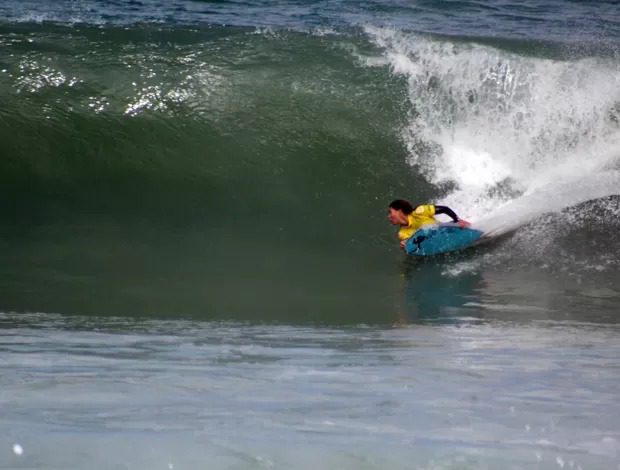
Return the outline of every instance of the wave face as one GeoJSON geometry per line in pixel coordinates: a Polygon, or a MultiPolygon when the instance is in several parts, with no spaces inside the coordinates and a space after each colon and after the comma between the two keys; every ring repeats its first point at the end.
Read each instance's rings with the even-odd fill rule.
{"type": "Polygon", "coordinates": [[[404,166],[386,152],[404,152],[397,136],[400,111],[397,96],[403,91],[386,89],[387,71],[360,67],[346,49],[355,46],[354,39],[333,40],[302,33],[264,33],[242,28],[209,28],[202,30],[156,28],[148,26],[125,29],[78,28],[35,26],[37,40],[31,40],[31,29],[10,28],[4,33],[5,43],[13,52],[6,57],[2,72],[4,138],[10,158],[2,160],[3,185],[16,191],[14,200],[41,202],[40,196],[83,205],[137,204],[156,211],[170,197],[204,198],[197,207],[182,206],[207,214],[234,211],[239,213],[304,211],[304,206],[337,204],[337,193],[348,201],[385,187],[395,167],[404,166]]]}
{"type": "MultiPolygon", "coordinates": [[[[235,2],[177,2],[97,6],[97,2],[59,2],[38,13],[25,2],[12,10],[0,27],[0,130],[3,146],[0,173],[3,224],[2,253],[8,261],[1,275],[6,309],[90,312],[209,312],[215,316],[253,309],[259,318],[283,318],[277,307],[322,320],[334,315],[344,321],[344,308],[358,320],[381,311],[392,294],[394,261],[398,256],[384,208],[395,197],[446,203],[490,232],[503,235],[525,225],[519,235],[478,260],[483,266],[518,265],[520,259],[537,256],[523,234],[567,251],[566,230],[579,234],[591,213],[603,228],[585,243],[607,243],[609,258],[601,262],[589,249],[561,259],[562,270],[577,272],[585,265],[608,274],[619,266],[617,228],[620,179],[620,69],[615,29],[601,16],[591,15],[580,34],[560,43],[562,27],[550,20],[547,36],[523,40],[532,27],[521,11],[504,4],[497,15],[512,13],[483,39],[466,20],[457,30],[439,4],[395,7],[376,2],[360,8],[346,1],[329,10],[278,3],[279,13],[262,3],[251,4],[255,15],[242,14],[235,2]],[[401,19],[420,17],[415,29],[401,19]],[[560,221],[545,216],[548,212],[565,214],[560,221]],[[274,289],[282,293],[281,299],[270,299],[274,289]]],[[[472,3],[462,2],[463,17],[473,19],[472,3]]],[[[482,19],[491,23],[497,13],[486,12],[482,19]]],[[[581,12],[582,4],[566,14],[566,19],[581,12]]]]}

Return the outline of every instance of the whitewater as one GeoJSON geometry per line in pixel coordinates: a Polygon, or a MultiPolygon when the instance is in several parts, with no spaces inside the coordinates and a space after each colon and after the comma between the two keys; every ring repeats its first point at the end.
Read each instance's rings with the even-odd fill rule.
{"type": "MultiPolygon", "coordinates": [[[[618,110],[620,99],[620,78],[617,61],[607,58],[584,58],[576,60],[549,59],[512,54],[482,45],[460,44],[450,40],[437,41],[413,34],[401,34],[397,30],[368,27],[367,32],[384,51],[381,60],[366,58],[368,64],[389,66],[393,73],[406,77],[410,105],[409,122],[402,131],[409,153],[409,163],[436,184],[453,183],[455,187],[444,199],[486,232],[497,234],[517,228],[546,212],[556,212],[583,202],[618,194],[620,186],[620,132],[618,110]]],[[[617,217],[617,212],[611,212],[608,217],[617,217]]]]}

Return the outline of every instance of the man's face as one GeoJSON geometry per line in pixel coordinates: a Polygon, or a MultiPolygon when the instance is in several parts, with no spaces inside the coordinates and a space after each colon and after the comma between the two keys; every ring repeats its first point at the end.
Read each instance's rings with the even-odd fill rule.
{"type": "Polygon", "coordinates": [[[391,224],[396,225],[406,225],[408,224],[408,220],[406,215],[400,210],[396,210],[392,207],[388,208],[388,219],[391,224]]]}

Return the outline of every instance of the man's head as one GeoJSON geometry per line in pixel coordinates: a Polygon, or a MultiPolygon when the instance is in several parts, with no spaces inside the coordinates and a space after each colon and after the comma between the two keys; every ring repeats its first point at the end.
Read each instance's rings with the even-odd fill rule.
{"type": "Polygon", "coordinates": [[[400,225],[405,226],[409,223],[408,219],[408,215],[413,212],[413,206],[407,200],[398,199],[391,202],[388,207],[388,220],[394,225],[400,225]]]}

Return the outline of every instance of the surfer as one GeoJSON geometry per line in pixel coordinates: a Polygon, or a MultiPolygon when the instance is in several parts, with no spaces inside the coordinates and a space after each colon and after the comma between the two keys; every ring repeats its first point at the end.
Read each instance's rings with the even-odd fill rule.
{"type": "Polygon", "coordinates": [[[459,218],[455,212],[446,206],[427,204],[429,205],[419,205],[414,208],[409,201],[398,199],[391,202],[388,208],[388,219],[391,224],[400,226],[398,234],[400,242],[400,248],[404,249],[406,240],[412,236],[420,227],[427,225],[436,224],[439,222],[434,216],[440,214],[444,214],[448,216],[461,227],[468,227],[471,223],[459,218]]]}

